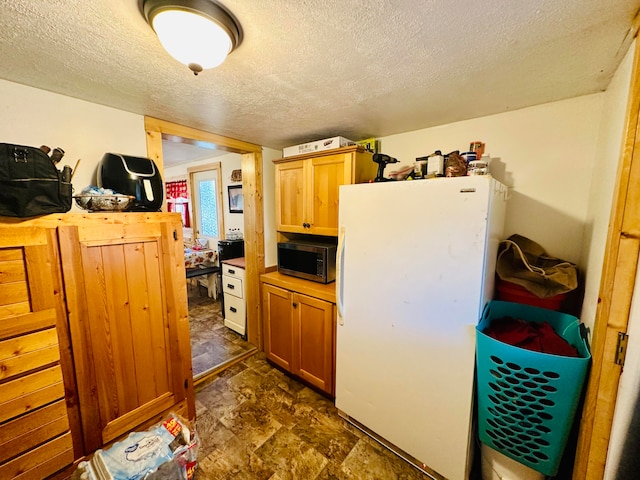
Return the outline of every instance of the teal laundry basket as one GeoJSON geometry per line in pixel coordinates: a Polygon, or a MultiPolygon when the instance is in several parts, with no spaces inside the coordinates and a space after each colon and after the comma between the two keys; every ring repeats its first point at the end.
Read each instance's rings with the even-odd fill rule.
{"type": "Polygon", "coordinates": [[[585,341],[581,336],[578,318],[559,312],[532,306],[502,301],[490,301],[485,308],[477,328],[476,342],[478,425],[480,441],[509,457],[541,473],[551,476],[557,473],[577,408],[591,357],[585,341]],[[579,358],[554,355],[527,350],[498,341],[483,333],[493,320],[510,317],[531,322],[548,322],[556,333],[577,349],[579,358]]]}

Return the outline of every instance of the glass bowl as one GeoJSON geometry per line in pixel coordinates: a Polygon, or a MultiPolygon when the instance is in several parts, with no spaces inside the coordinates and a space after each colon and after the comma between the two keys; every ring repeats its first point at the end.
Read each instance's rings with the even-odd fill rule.
{"type": "Polygon", "coordinates": [[[98,194],[83,194],[74,196],[77,205],[84,210],[93,211],[124,211],[130,206],[135,198],[134,196],[117,194],[106,194],[102,195],[98,194]]]}

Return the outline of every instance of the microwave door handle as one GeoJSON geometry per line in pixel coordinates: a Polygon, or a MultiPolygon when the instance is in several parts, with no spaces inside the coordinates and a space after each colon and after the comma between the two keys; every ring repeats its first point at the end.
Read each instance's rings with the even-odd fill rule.
{"type": "Polygon", "coordinates": [[[336,294],[339,325],[344,325],[343,312],[343,294],[342,290],[343,280],[343,270],[344,252],[345,230],[344,226],[341,226],[339,230],[338,243],[337,247],[338,253],[336,263],[336,294]]]}

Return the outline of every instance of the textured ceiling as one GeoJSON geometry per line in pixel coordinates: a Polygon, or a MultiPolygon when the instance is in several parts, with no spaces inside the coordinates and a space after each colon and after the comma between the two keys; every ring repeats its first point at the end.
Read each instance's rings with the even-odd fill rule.
{"type": "Polygon", "coordinates": [[[640,0],[264,0],[258,1],[222,0],[243,27],[244,40],[222,66],[196,76],[166,54],[140,12],[139,0],[3,0],[0,9],[0,78],[140,114],[158,118],[277,149],[338,134],[354,140],[404,132],[605,90],[633,35],[630,31],[640,0]]]}

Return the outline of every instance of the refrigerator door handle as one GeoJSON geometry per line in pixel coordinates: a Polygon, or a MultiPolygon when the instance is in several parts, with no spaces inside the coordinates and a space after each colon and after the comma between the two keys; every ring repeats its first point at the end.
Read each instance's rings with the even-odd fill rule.
{"type": "Polygon", "coordinates": [[[336,294],[339,325],[344,325],[343,314],[343,301],[342,284],[344,248],[345,232],[344,226],[341,226],[339,230],[337,250],[336,271],[336,294]]]}

